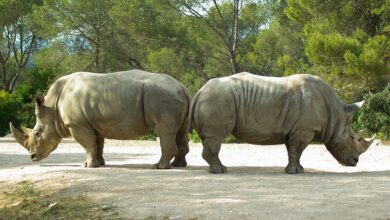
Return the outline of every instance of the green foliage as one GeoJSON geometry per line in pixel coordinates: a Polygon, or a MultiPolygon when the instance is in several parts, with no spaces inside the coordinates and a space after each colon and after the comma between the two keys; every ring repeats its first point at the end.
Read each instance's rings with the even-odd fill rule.
{"type": "Polygon", "coordinates": [[[111,72],[137,68],[149,71],[165,73],[179,80],[194,94],[208,80],[215,77],[225,76],[240,71],[246,71],[261,75],[284,76],[299,73],[306,73],[320,76],[334,87],[343,101],[348,102],[360,101],[367,93],[383,91],[390,78],[390,7],[389,0],[286,0],[276,1],[230,0],[223,1],[187,0],[87,0],[79,1],[57,0],[8,0],[0,0],[0,27],[2,31],[0,38],[0,88],[9,92],[14,73],[18,73],[15,95],[2,95],[1,111],[5,114],[0,122],[0,135],[8,130],[8,121],[12,120],[17,124],[31,125],[34,120],[32,98],[37,91],[46,91],[53,80],[59,76],[78,71],[111,72]],[[35,37],[30,57],[23,56],[27,62],[17,62],[16,57],[21,58],[33,33],[35,37]],[[12,51],[12,45],[17,45],[22,37],[26,45],[12,51]],[[15,44],[9,43],[7,39],[15,39],[15,44]],[[10,111],[8,106],[13,106],[14,111],[10,111]]]}
{"type": "MultiPolygon", "coordinates": [[[[189,140],[195,143],[201,143],[201,139],[195,130],[192,130],[189,134],[189,140]]],[[[223,141],[223,143],[241,143],[241,141],[233,136],[234,135],[229,134],[223,141]]]]}
{"type": "Polygon", "coordinates": [[[32,97],[32,87],[26,83],[21,86],[17,88],[15,92],[12,95],[5,91],[0,91],[0,113],[1,117],[0,124],[0,137],[8,133],[9,133],[9,122],[13,122],[17,127],[21,124],[32,127],[34,123],[35,119],[34,114],[34,107],[31,103],[32,97]]]}
{"type": "Polygon", "coordinates": [[[12,121],[16,120],[16,118],[14,112],[17,106],[17,105],[14,101],[9,93],[3,90],[0,90],[0,118],[1,116],[0,123],[0,136],[1,136],[5,135],[8,131],[9,121],[7,120],[12,120],[12,121]]]}
{"type": "Polygon", "coordinates": [[[252,46],[251,51],[244,56],[242,63],[247,69],[247,71],[260,75],[281,76],[286,75],[287,68],[295,69],[290,73],[292,74],[302,73],[305,71],[301,71],[291,62],[297,62],[298,58],[297,53],[303,53],[303,46],[299,35],[295,33],[291,33],[291,27],[286,26],[284,27],[278,22],[274,22],[270,24],[269,28],[262,31],[257,34],[255,43],[252,46]],[[290,68],[292,64],[295,68],[290,68]]]}
{"type": "Polygon", "coordinates": [[[184,76],[186,69],[185,64],[182,58],[179,54],[176,54],[174,50],[170,48],[162,48],[158,51],[153,51],[149,52],[148,56],[149,66],[150,70],[154,72],[163,73],[170,75],[179,80],[180,80],[182,76],[184,76]]]}
{"type": "MultiPolygon", "coordinates": [[[[307,73],[318,75],[332,84],[336,89],[344,101],[357,101],[363,97],[368,91],[381,91],[385,87],[389,77],[390,62],[389,55],[390,48],[389,45],[388,24],[390,20],[390,5],[387,0],[371,1],[359,0],[355,1],[343,0],[327,0],[319,2],[314,0],[308,0],[300,1],[288,0],[285,10],[286,14],[291,21],[304,25],[300,31],[304,45],[303,63],[297,65],[305,68],[307,73]]],[[[294,61],[292,66],[296,68],[297,61],[294,61]]],[[[289,58],[280,60],[290,62],[289,58]]],[[[284,68],[289,71],[290,68],[284,68]]]]}
{"type": "Polygon", "coordinates": [[[358,54],[361,47],[360,42],[352,38],[345,37],[340,34],[336,33],[323,35],[319,33],[315,33],[310,36],[306,45],[306,52],[308,57],[310,61],[317,64],[328,65],[334,64],[337,65],[342,65],[344,61],[344,57],[347,52],[350,54],[358,54]]]}
{"type": "Polygon", "coordinates": [[[77,53],[73,53],[66,45],[66,42],[65,42],[59,40],[52,42],[51,46],[47,48],[43,48],[36,53],[35,58],[35,67],[38,69],[48,69],[53,72],[57,75],[62,75],[68,73],[84,70],[86,70],[92,61],[93,63],[91,56],[85,51],[79,49],[77,53]]]}
{"type": "Polygon", "coordinates": [[[390,72],[390,64],[388,61],[390,58],[390,39],[383,35],[378,35],[368,39],[364,44],[359,52],[360,53],[352,53],[348,51],[344,54],[344,58],[347,64],[346,73],[350,74],[365,75],[371,75],[380,76],[381,74],[390,72]]]}
{"type": "Polygon", "coordinates": [[[374,133],[378,133],[379,138],[390,140],[390,82],[385,89],[385,90],[379,93],[373,94],[368,94],[365,98],[365,102],[364,104],[355,117],[355,123],[354,125],[355,129],[361,129],[365,128],[374,133]]]}
{"type": "Polygon", "coordinates": [[[28,127],[33,127],[35,123],[35,117],[34,112],[35,106],[33,102],[33,99],[38,92],[45,92],[53,80],[57,77],[55,71],[51,69],[39,69],[35,68],[37,69],[33,69],[26,74],[26,80],[23,84],[16,88],[14,92],[10,95],[7,91],[0,90],[0,114],[1,118],[0,123],[0,137],[10,132],[9,129],[9,122],[12,122],[16,126],[22,125],[28,127]]]}
{"type": "Polygon", "coordinates": [[[192,130],[189,134],[188,136],[189,140],[195,143],[200,143],[201,141],[200,137],[199,136],[195,130],[192,130]]]}
{"type": "Polygon", "coordinates": [[[149,133],[138,138],[136,139],[139,140],[143,140],[156,141],[158,136],[158,134],[153,131],[149,132],[149,133]]]}

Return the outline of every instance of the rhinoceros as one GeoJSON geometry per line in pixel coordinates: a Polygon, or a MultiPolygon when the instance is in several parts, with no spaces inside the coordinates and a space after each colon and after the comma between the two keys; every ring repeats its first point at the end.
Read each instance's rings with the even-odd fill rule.
{"type": "Polygon", "coordinates": [[[100,74],[85,72],[79,72],[64,76],[55,81],[48,91],[46,96],[41,94],[36,96],[36,105],[35,109],[36,123],[33,129],[23,128],[24,133],[20,132],[10,123],[10,128],[17,142],[27,149],[33,161],[38,161],[43,159],[56,149],[62,138],[71,136],[85,149],[86,155],[85,167],[96,167],[104,165],[103,148],[105,138],[123,140],[134,139],[151,131],[155,131],[159,135],[162,154],[158,163],[153,166],[158,169],[167,169],[173,166],[182,167],[186,166],[185,155],[189,152],[187,135],[189,126],[189,107],[191,98],[187,89],[179,82],[168,75],[152,73],[139,70],[133,70],[106,74],[100,74]]]}
{"type": "Polygon", "coordinates": [[[371,145],[375,137],[367,140],[361,136],[366,132],[360,131],[355,134],[351,128],[353,113],[359,108],[359,104],[344,104],[338,97],[334,89],[319,77],[305,74],[299,74],[286,77],[265,77],[244,72],[230,76],[212,79],[207,82],[193,97],[190,109],[191,122],[202,140],[203,148],[202,156],[209,165],[209,173],[224,173],[227,169],[221,162],[218,156],[223,139],[231,133],[238,139],[248,143],[265,145],[286,144],[288,155],[288,164],[284,171],[290,174],[302,173],[304,169],[299,162],[303,150],[313,141],[325,143],[327,149],[339,163],[345,166],[356,166],[360,155],[371,145]]]}

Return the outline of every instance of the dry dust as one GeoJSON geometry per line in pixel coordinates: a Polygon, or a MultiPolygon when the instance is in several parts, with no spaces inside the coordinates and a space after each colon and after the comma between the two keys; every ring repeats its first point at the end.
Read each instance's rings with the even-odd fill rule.
{"type": "Polygon", "coordinates": [[[284,167],[287,163],[287,152],[283,145],[267,146],[258,146],[246,144],[223,144],[220,156],[221,160],[228,168],[228,173],[216,175],[207,173],[207,164],[201,157],[201,145],[191,143],[187,159],[189,166],[185,168],[166,170],[151,170],[152,165],[158,161],[160,154],[159,142],[147,141],[107,141],[104,154],[107,166],[93,169],[81,168],[80,164],[85,158],[84,152],[81,146],[70,140],[65,140],[49,157],[38,163],[32,163],[27,155],[27,151],[10,139],[0,139],[0,175],[1,191],[7,186],[23,180],[32,180],[40,187],[68,195],[87,195],[101,205],[117,206],[121,215],[127,218],[141,219],[150,217],[176,219],[390,219],[390,146],[376,144],[360,157],[360,161],[357,167],[344,167],[338,164],[323,145],[310,145],[304,152],[301,161],[306,173],[299,175],[289,175],[284,173],[284,167]]]}

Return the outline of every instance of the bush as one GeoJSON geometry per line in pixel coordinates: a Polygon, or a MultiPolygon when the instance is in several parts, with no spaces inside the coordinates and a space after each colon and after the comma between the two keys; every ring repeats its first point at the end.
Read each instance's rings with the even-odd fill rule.
{"type": "Polygon", "coordinates": [[[15,91],[11,94],[5,91],[0,90],[0,137],[5,135],[10,132],[9,129],[9,122],[11,122],[17,127],[21,125],[28,127],[33,127],[35,123],[34,107],[33,98],[37,93],[39,91],[43,91],[48,89],[49,83],[51,83],[56,76],[54,70],[48,69],[33,69],[28,72],[27,76],[31,79],[25,82],[21,85],[15,89],[15,91]]]}
{"type": "MultiPolygon", "coordinates": [[[[200,143],[201,141],[201,140],[199,136],[195,130],[194,130],[189,133],[189,140],[195,143],[200,143]]],[[[229,134],[223,141],[223,143],[242,143],[242,141],[241,141],[235,137],[231,134],[229,134]]]]}
{"type": "Polygon", "coordinates": [[[3,136],[9,132],[9,121],[16,121],[16,118],[15,109],[17,109],[17,104],[12,98],[11,94],[5,91],[1,90],[0,91],[0,118],[1,116],[0,123],[0,136],[3,136]]]}
{"type": "Polygon", "coordinates": [[[377,133],[379,138],[389,140],[390,138],[390,82],[382,92],[375,94],[371,94],[366,95],[365,99],[365,103],[356,115],[355,120],[354,129],[361,129],[365,128],[372,132],[377,133]]]}
{"type": "Polygon", "coordinates": [[[0,136],[3,136],[10,132],[9,129],[9,122],[11,122],[16,126],[22,125],[28,127],[32,127],[35,121],[34,110],[34,106],[32,102],[33,92],[32,87],[26,83],[21,86],[17,88],[13,94],[9,94],[8,92],[4,91],[0,91],[0,114],[1,118],[0,123],[0,136]]]}

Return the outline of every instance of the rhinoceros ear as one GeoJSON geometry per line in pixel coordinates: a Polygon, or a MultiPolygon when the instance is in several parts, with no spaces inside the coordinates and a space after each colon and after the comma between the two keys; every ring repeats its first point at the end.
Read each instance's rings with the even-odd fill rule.
{"type": "Polygon", "coordinates": [[[345,104],[344,107],[344,111],[346,112],[347,116],[352,117],[355,111],[359,109],[364,103],[364,101],[360,101],[362,102],[358,102],[353,104],[345,104]]]}
{"type": "Polygon", "coordinates": [[[40,93],[36,95],[35,100],[38,107],[41,107],[44,103],[44,94],[40,93]]]}

